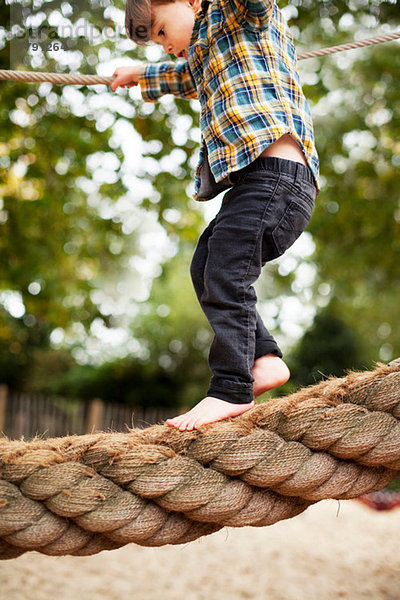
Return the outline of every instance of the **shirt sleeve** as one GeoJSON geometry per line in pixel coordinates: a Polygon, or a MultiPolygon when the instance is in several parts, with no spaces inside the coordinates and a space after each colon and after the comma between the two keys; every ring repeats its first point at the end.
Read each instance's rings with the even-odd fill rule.
{"type": "Polygon", "coordinates": [[[197,90],[187,61],[180,61],[174,62],[151,63],[146,63],[140,73],[138,82],[140,83],[142,97],[145,101],[156,102],[162,95],[169,94],[188,99],[192,99],[197,98],[197,90]]]}
{"type": "Polygon", "coordinates": [[[275,2],[275,0],[223,0],[226,10],[234,11],[238,19],[241,19],[250,29],[257,30],[261,30],[265,29],[269,26],[273,13],[275,2]]]}

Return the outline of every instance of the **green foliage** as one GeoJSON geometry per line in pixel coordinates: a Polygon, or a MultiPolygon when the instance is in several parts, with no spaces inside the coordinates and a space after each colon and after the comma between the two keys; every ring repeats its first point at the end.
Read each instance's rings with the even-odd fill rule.
{"type": "Polygon", "coordinates": [[[355,329],[350,328],[336,312],[334,306],[328,306],[317,314],[312,325],[293,351],[290,362],[292,375],[291,382],[301,386],[310,385],[329,376],[344,376],[348,370],[366,367],[363,363],[364,352],[358,339],[355,329]]]}
{"type": "Polygon", "coordinates": [[[208,351],[212,336],[211,328],[201,310],[192,287],[189,272],[191,249],[190,245],[183,248],[181,253],[173,258],[165,266],[161,276],[154,280],[151,297],[132,324],[132,333],[146,347],[149,361],[160,364],[164,371],[177,381],[177,387],[175,395],[177,404],[189,407],[203,397],[209,384],[210,374],[207,361],[208,351]]]}
{"type": "MultiPolygon", "coordinates": [[[[168,208],[182,209],[187,201],[185,189],[190,180],[188,162],[195,144],[190,138],[180,147],[186,157],[175,177],[166,168],[154,176],[137,164],[136,179],[153,183],[151,194],[142,198],[128,188],[124,176],[124,156],[120,142],[113,133],[113,124],[124,121],[123,116],[130,115],[135,128],[145,141],[144,154],[158,161],[172,152],[175,146],[171,135],[180,114],[192,119],[194,112],[189,103],[177,102],[148,116],[149,105],[123,99],[111,105],[106,96],[117,97],[102,86],[94,87],[0,82],[0,164],[3,169],[0,175],[0,267],[2,272],[0,291],[13,290],[19,293],[25,309],[24,319],[12,319],[0,303],[0,342],[4,358],[0,361],[1,377],[22,382],[16,369],[33,361],[29,341],[40,336],[42,347],[50,348],[50,334],[56,328],[73,331],[75,324],[83,325],[87,335],[94,320],[100,318],[109,327],[117,320],[101,309],[92,294],[119,271],[121,279],[131,256],[140,256],[140,227],[133,232],[118,208],[118,200],[125,195],[134,210],[145,209],[154,213],[171,236],[194,240],[201,218],[200,214],[183,215],[172,223],[165,216],[168,208]],[[155,139],[159,149],[154,152],[152,143],[155,139]],[[101,123],[105,120],[110,124],[105,128],[101,123]],[[40,290],[32,292],[32,283],[40,290]]],[[[113,40],[106,37],[101,46],[92,45],[89,36],[64,41],[70,46],[71,61],[79,55],[80,72],[93,72],[93,66],[101,62],[100,53],[111,58],[115,50],[113,40]]],[[[0,51],[0,66],[34,70],[27,37],[22,41],[23,54],[16,54],[15,40],[10,33],[10,39],[0,51]]],[[[71,22],[84,18],[100,31],[107,25],[115,25],[105,14],[111,3],[92,0],[90,14],[86,5],[74,4],[71,22]]],[[[45,51],[40,70],[69,71],[71,66],[45,51]]],[[[10,7],[2,4],[0,10],[4,31],[11,30],[10,7]]],[[[40,8],[45,16],[42,26],[49,26],[49,14],[61,7],[56,3],[47,3],[40,8]]],[[[22,4],[17,0],[13,4],[16,11],[22,4]]],[[[123,10],[123,4],[117,1],[116,6],[123,10]]],[[[143,48],[136,52],[143,57],[143,48]]]]}
{"type": "MultiPolygon", "coordinates": [[[[366,357],[370,360],[391,358],[400,345],[400,323],[395,316],[399,293],[400,269],[400,209],[397,180],[400,161],[400,147],[398,143],[400,132],[400,84],[397,76],[400,66],[400,45],[396,42],[316,60],[320,66],[315,70],[318,78],[315,84],[304,86],[306,94],[315,104],[314,115],[317,146],[321,161],[321,172],[324,184],[310,228],[316,247],[313,258],[318,267],[318,286],[321,282],[329,284],[338,308],[366,347],[366,357]]],[[[349,24],[342,32],[331,29],[337,43],[357,37],[371,37],[379,32],[379,25],[399,26],[400,14],[395,2],[354,2],[349,6],[345,3],[325,3],[334,16],[334,23],[339,23],[346,17],[349,24]],[[359,33],[363,26],[363,36],[359,33]]],[[[332,42],[329,36],[320,42],[325,46],[332,42]]],[[[327,23],[323,30],[324,36],[328,28],[327,23]]]]}
{"type": "Polygon", "coordinates": [[[390,491],[396,491],[396,492],[400,491],[400,477],[399,477],[395,479],[385,488],[390,491]]]}
{"type": "Polygon", "coordinates": [[[98,396],[107,401],[113,401],[141,406],[189,407],[200,399],[206,390],[210,375],[207,362],[208,349],[211,338],[211,330],[197,302],[192,287],[189,274],[190,246],[169,261],[165,266],[161,275],[154,280],[150,299],[142,304],[139,314],[132,322],[132,335],[140,342],[144,358],[140,360],[129,358],[105,364],[97,368],[87,366],[75,367],[59,380],[54,389],[56,393],[74,397],[90,398],[98,396]]]}
{"type": "Polygon", "coordinates": [[[114,402],[127,405],[146,408],[155,407],[175,407],[177,403],[177,394],[179,399],[180,392],[176,379],[156,364],[149,362],[144,364],[132,359],[125,359],[103,364],[96,368],[89,365],[74,366],[63,374],[58,381],[53,379],[51,393],[66,397],[88,400],[99,397],[105,402],[114,402]]]}

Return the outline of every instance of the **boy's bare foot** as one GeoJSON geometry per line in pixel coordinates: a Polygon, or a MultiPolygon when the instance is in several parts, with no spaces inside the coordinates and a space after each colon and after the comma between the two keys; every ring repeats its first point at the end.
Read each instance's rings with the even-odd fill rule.
{"type": "Polygon", "coordinates": [[[284,384],[290,377],[290,372],[287,366],[283,360],[274,354],[269,354],[259,358],[256,360],[252,369],[252,374],[254,378],[253,389],[253,396],[256,397],[269,390],[274,389],[284,384]]]}
{"type": "Polygon", "coordinates": [[[254,406],[254,401],[244,404],[235,404],[213,397],[207,397],[202,400],[194,407],[189,411],[172,419],[167,419],[166,423],[177,428],[182,431],[195,429],[203,425],[211,423],[231,417],[236,416],[248,410],[254,406]]]}
{"type": "MultiPolygon", "coordinates": [[[[254,401],[244,404],[235,404],[213,397],[206,397],[188,412],[171,419],[167,419],[166,423],[177,428],[182,431],[195,429],[203,425],[218,421],[241,414],[254,406],[254,401]]],[[[269,354],[261,357],[256,360],[253,367],[252,372],[254,378],[253,389],[253,396],[256,397],[267,391],[283,385],[290,378],[290,371],[282,359],[273,354],[269,354]]]]}

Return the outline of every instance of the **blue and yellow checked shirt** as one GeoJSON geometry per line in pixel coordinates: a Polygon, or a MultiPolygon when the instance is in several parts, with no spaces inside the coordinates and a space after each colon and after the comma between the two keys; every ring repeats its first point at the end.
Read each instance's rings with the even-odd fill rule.
{"type": "Polygon", "coordinates": [[[146,63],[138,80],[144,101],[155,101],[164,94],[170,93],[183,98],[198,98],[201,104],[200,125],[202,141],[195,182],[195,200],[207,200],[231,185],[229,175],[253,162],[265,148],[288,132],[301,146],[319,191],[319,163],[314,141],[312,120],[308,104],[304,96],[299,79],[296,53],[289,30],[275,0],[203,0],[201,9],[196,15],[189,50],[188,60],[180,59],[174,62],[146,63]]]}

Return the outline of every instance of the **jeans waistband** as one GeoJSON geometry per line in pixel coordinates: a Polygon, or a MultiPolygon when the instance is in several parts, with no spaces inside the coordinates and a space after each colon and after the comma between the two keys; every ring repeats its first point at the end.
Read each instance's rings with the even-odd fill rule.
{"type": "Polygon", "coordinates": [[[270,171],[288,174],[295,177],[295,181],[305,180],[315,185],[315,181],[311,169],[307,166],[299,162],[277,157],[273,157],[261,156],[256,159],[249,165],[237,172],[237,175],[241,176],[242,174],[255,171],[270,171]]]}

